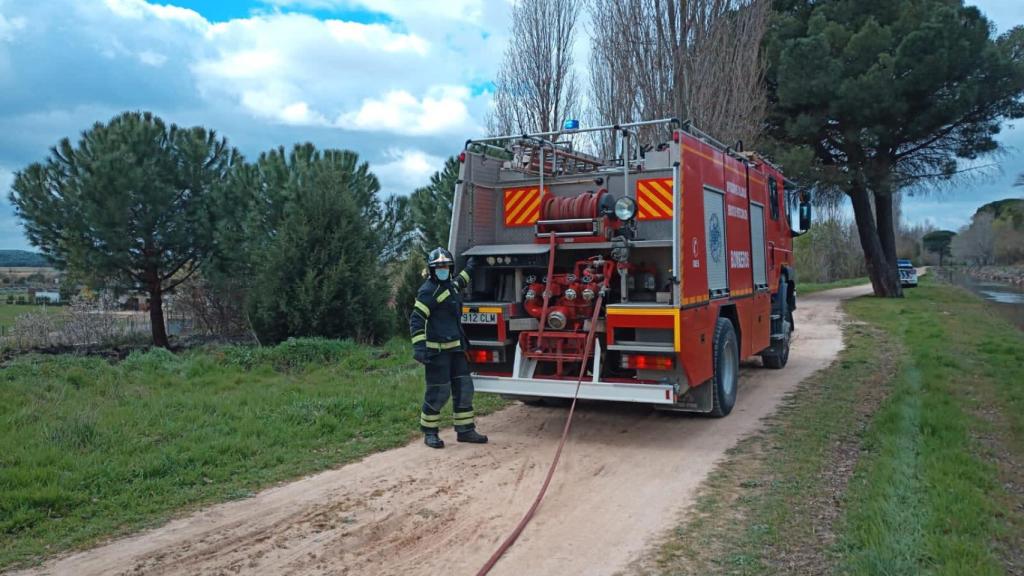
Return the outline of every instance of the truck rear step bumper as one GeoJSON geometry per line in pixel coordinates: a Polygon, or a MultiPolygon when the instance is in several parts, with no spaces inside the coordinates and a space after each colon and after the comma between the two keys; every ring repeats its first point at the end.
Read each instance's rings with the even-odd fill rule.
{"type": "MultiPolygon", "coordinates": [[[[483,392],[522,396],[572,398],[576,389],[576,380],[553,380],[533,378],[518,378],[473,374],[475,392],[483,392]]],[[[584,381],[580,386],[579,395],[580,399],[657,404],[673,404],[673,386],[669,384],[637,384],[584,381]]]]}

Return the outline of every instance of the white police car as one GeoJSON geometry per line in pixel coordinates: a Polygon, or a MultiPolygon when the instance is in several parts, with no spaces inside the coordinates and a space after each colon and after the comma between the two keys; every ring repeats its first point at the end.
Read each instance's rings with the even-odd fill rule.
{"type": "Polygon", "coordinates": [[[916,269],[910,260],[906,259],[898,259],[897,263],[902,287],[918,287],[918,278],[916,269]]]}

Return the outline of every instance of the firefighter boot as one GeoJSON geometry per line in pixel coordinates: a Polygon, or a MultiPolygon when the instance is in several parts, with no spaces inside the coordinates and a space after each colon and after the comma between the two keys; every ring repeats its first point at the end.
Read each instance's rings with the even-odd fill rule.
{"type": "Polygon", "coordinates": [[[458,442],[462,442],[482,444],[489,442],[487,436],[479,433],[474,429],[457,432],[457,438],[458,442]]]}
{"type": "Polygon", "coordinates": [[[444,448],[445,445],[443,440],[439,436],[437,432],[429,432],[425,433],[424,439],[427,446],[432,448],[439,449],[444,448]]]}

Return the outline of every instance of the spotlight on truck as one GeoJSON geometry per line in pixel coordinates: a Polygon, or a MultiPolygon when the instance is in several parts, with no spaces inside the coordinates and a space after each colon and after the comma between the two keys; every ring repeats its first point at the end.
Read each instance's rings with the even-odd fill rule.
{"type": "Polygon", "coordinates": [[[633,219],[636,214],[637,207],[635,202],[632,198],[626,197],[622,197],[616,201],[614,209],[615,216],[620,220],[627,221],[633,219]]]}

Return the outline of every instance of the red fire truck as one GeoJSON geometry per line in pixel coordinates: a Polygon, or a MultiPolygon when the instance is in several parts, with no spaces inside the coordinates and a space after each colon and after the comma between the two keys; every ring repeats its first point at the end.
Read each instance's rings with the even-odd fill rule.
{"type": "Polygon", "coordinates": [[[479,264],[464,301],[462,323],[467,337],[476,390],[531,400],[578,397],[586,399],[648,403],[667,409],[727,415],[735,405],[740,359],[759,355],[765,368],[783,368],[787,361],[797,296],[791,240],[810,226],[810,208],[776,166],[756,154],[725,145],[687,123],[670,119],[580,129],[574,122],[557,132],[467,140],[455,195],[449,245],[461,263],[472,255],[479,264]],[[617,158],[605,159],[579,151],[581,141],[611,143],[617,158]],[[793,230],[791,212],[797,210],[798,229],[793,230]]]}

